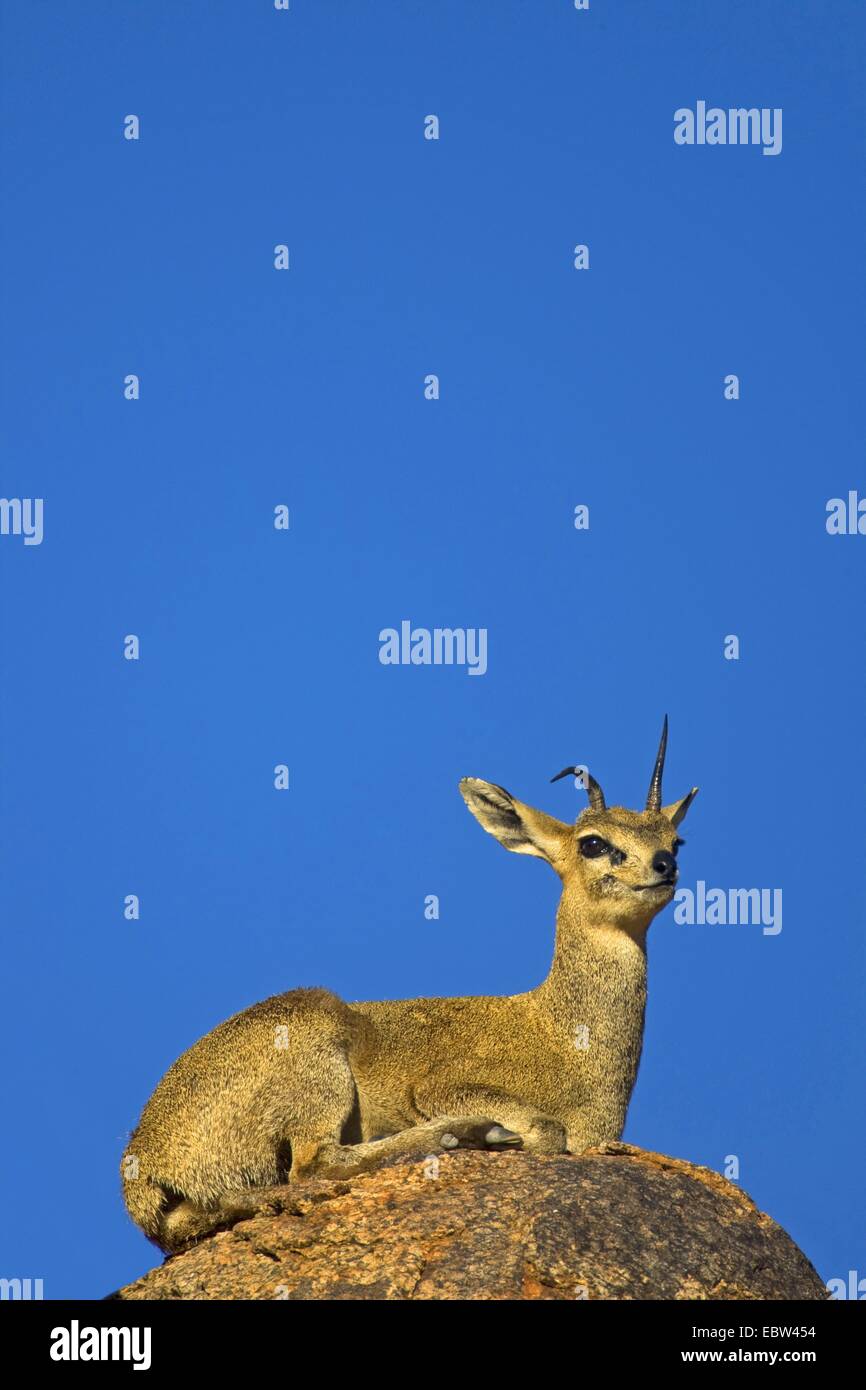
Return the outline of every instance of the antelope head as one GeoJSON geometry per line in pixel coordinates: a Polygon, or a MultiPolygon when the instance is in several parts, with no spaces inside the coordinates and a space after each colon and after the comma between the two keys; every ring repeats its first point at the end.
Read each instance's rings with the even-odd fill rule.
{"type": "Polygon", "coordinates": [[[584,923],[619,927],[631,933],[644,931],[656,914],[672,900],[678,876],[677,854],[683,842],[677,831],[698,791],[696,786],[678,801],[662,805],[662,782],[669,724],[666,715],[644,809],[638,812],[621,806],[608,807],[601,787],[592,775],[579,767],[567,767],[550,780],[555,781],[573,773],[588,792],[589,804],[571,825],[522,803],[501,787],[475,778],[464,778],[459,786],[467,805],[485,830],[511,851],[546,859],[563,881],[563,908],[572,908],[584,923]]]}

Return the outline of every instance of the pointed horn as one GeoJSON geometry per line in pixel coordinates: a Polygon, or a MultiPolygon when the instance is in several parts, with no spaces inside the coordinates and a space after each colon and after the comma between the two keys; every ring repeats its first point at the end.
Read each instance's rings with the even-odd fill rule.
{"type": "Polygon", "coordinates": [[[607,809],[602,788],[592,775],[582,767],[568,766],[550,780],[554,782],[566,776],[572,774],[586,779],[586,788],[591,808],[596,811],[603,811],[607,809]]]}
{"type": "Polygon", "coordinates": [[[662,733],[646,803],[646,811],[660,811],[662,802],[662,782],[668,735],[668,717],[666,713],[664,720],[662,733]]]}

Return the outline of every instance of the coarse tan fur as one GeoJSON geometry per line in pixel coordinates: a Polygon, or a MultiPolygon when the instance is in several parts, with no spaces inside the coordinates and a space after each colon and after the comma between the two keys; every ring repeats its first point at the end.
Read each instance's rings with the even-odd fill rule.
{"type": "Polygon", "coordinates": [[[185,1052],[160,1081],[130,1141],[120,1167],[127,1210],[149,1238],[170,1253],[263,1207],[269,1187],[310,1175],[351,1175],[399,1155],[426,1154],[462,1144],[500,1148],[518,1144],[537,1153],[578,1152],[620,1138],[641,1055],[646,994],[646,933],[651,921],[674,895],[678,825],[693,798],[642,812],[605,806],[601,795],[570,825],[526,805],[495,785],[469,777],[459,784],[465,801],[482,826],[510,850],[546,859],[562,879],[553,961],[547,979],[526,993],[502,997],[427,998],[347,1004],[323,988],[296,989],[256,1004],[219,1025],[185,1052]]]}

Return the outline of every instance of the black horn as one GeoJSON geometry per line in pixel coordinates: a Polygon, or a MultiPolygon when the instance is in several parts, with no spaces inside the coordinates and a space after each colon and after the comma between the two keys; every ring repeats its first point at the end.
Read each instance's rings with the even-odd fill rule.
{"type": "Polygon", "coordinates": [[[582,767],[568,766],[551,779],[552,783],[570,774],[581,777],[585,777],[588,796],[591,808],[596,811],[603,811],[607,809],[602,788],[592,775],[582,767]]]}
{"type": "Polygon", "coordinates": [[[647,811],[660,811],[662,803],[662,782],[668,735],[668,718],[667,713],[664,718],[663,729],[645,807],[647,811]]]}

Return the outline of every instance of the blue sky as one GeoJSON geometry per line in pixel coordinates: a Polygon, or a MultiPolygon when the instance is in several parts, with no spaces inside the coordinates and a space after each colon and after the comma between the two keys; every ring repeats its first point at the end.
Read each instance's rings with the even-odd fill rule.
{"type": "Polygon", "coordinates": [[[2,1275],[44,1278],[46,1297],[97,1297],[151,1268],[158,1255],[125,1217],[116,1172],[126,1136],[164,1069],[204,1031],[256,1000],[300,984],[324,984],[350,999],[520,991],[548,969],[558,883],[544,864],[504,853],[466,813],[456,783],[470,773],[565,818],[584,804],[568,782],[547,782],[567,762],[590,762],[611,801],[642,806],[663,712],[671,713],[667,796],[702,787],[684,829],[681,884],[782,889],[784,929],[653,923],[645,1051],[625,1138],[718,1169],[737,1154],[742,1185],[803,1247],[825,1279],[866,1271],[862,1106],[866,772],[863,588],[866,537],[827,535],[826,501],[866,487],[863,462],[864,7],[849,0],[686,3],[417,3],[208,3],[74,6],[2,0],[2,496],[44,498],[43,544],[0,536],[2,790],[0,903],[6,935],[2,1275]],[[697,104],[783,108],[783,150],[675,145],[673,111],[697,104]],[[377,635],[406,618],[419,627],[486,627],[489,669],[382,666],[377,635]],[[572,268],[575,244],[590,246],[590,270],[572,268]],[[276,244],[290,246],[290,271],[272,268],[276,244]],[[140,374],[141,399],[124,400],[126,374],[140,374]],[[128,633],[141,638],[140,661],[122,659],[128,633]],[[126,894],[140,895],[140,921],[124,920],[126,894]],[[424,920],[426,894],[441,898],[440,921],[424,920]],[[725,635],[740,637],[740,660],[723,659],[725,635]],[[140,116],[140,140],[122,138],[127,114],[140,116]],[[272,528],[279,503],[291,508],[289,532],[272,528]],[[289,791],[272,787],[277,763],[290,767],[289,791]],[[727,374],[740,376],[740,400],[723,399],[727,374]],[[427,374],[440,376],[440,400],[424,400],[427,374]],[[574,530],[576,505],[590,507],[590,530],[574,530]],[[422,138],[428,114],[440,117],[440,140],[422,138]]]}

